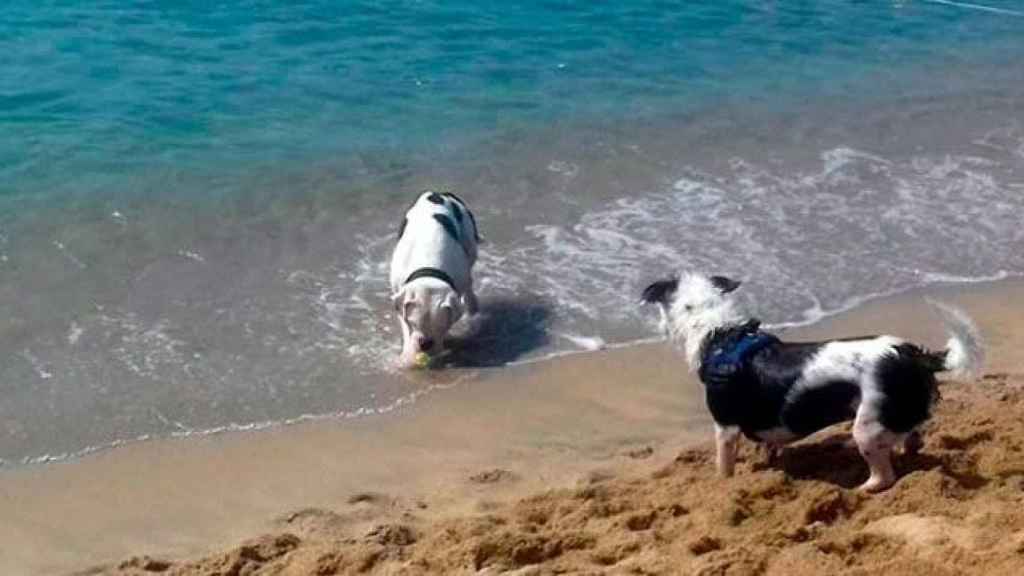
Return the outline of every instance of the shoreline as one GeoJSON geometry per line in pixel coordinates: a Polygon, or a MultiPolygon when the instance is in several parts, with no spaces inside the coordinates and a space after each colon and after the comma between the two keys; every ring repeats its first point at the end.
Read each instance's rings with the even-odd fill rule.
{"type": "MultiPolygon", "coordinates": [[[[427,387],[401,396],[387,405],[324,413],[304,414],[282,420],[271,420],[241,424],[231,423],[208,429],[191,430],[164,435],[144,434],[138,437],[119,439],[109,443],[88,447],[72,453],[38,455],[17,461],[0,459],[0,472],[22,470],[28,467],[59,465],[130,446],[152,442],[187,441],[231,434],[259,433],[265,431],[317,423],[338,424],[357,418],[370,418],[384,416],[414,403],[436,391],[457,387],[463,381],[478,376],[480,371],[472,368],[460,368],[427,387]]],[[[1002,270],[994,274],[975,278],[950,277],[928,279],[921,285],[888,292],[853,298],[845,304],[833,310],[805,313],[805,319],[764,324],[765,329],[776,331],[805,329],[872,304],[907,295],[939,290],[964,291],[974,286],[1010,282],[1024,282],[1024,274],[1002,270]]],[[[598,347],[556,351],[545,355],[517,360],[491,370],[513,369],[560,361],[564,359],[641,346],[665,344],[664,337],[654,336],[634,340],[606,343],[602,341],[598,347]]],[[[571,340],[570,335],[561,334],[556,336],[571,340]]]]}
{"type": "MultiPolygon", "coordinates": [[[[148,553],[175,559],[193,557],[233,545],[246,537],[280,528],[282,520],[310,509],[345,510],[337,528],[347,533],[361,533],[386,518],[411,514],[429,521],[484,513],[535,493],[646,473],[663,466],[684,448],[707,442],[711,423],[704,411],[701,395],[679,356],[663,344],[638,344],[495,370],[458,370],[462,382],[379,417],[302,423],[255,432],[139,442],[59,464],[0,470],[0,498],[7,513],[0,536],[9,545],[0,558],[0,570],[6,573],[61,574],[148,553]]],[[[932,286],[874,300],[806,326],[783,329],[787,338],[806,339],[884,331],[937,347],[946,339],[937,318],[930,314],[921,296],[932,295],[964,306],[981,325],[990,349],[987,371],[1021,372],[1013,341],[1024,341],[1024,318],[1013,314],[1011,301],[1024,293],[1024,280],[1012,279],[987,283],[932,286]]],[[[445,373],[420,375],[420,383],[430,384],[445,373]]]]}

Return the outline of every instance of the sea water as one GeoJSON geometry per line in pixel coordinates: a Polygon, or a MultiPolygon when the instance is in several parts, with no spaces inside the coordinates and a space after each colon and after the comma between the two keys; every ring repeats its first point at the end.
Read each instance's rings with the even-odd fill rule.
{"type": "Polygon", "coordinates": [[[799,1],[624,2],[360,1],[109,2],[9,0],[0,19],[0,461],[8,465],[57,459],[136,439],[255,428],[309,418],[374,414],[413,400],[440,381],[402,375],[392,368],[400,334],[390,313],[387,264],[402,212],[422,188],[453,188],[473,206],[485,240],[476,274],[483,314],[458,329],[446,375],[636,341],[656,334],[652,312],[637,305],[644,284],[674,270],[697,269],[736,276],[761,317],[774,324],[807,322],[873,297],[940,281],[968,281],[1024,274],[1024,5],[1008,0],[799,1]]]}

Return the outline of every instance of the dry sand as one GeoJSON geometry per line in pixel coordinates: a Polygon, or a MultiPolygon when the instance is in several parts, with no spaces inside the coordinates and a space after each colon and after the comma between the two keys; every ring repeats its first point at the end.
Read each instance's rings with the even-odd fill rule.
{"type": "Polygon", "coordinates": [[[411,375],[410,391],[446,384],[453,387],[433,391],[412,405],[390,415],[282,427],[266,431],[134,444],[63,464],[0,471],[0,576],[61,574],[147,552],[180,559],[226,547],[254,534],[276,529],[275,519],[306,507],[338,509],[359,493],[383,494],[382,498],[370,498],[354,508],[354,529],[370,528],[375,510],[367,511],[366,501],[425,502],[432,516],[474,513],[498,502],[512,500],[553,486],[571,486],[580,477],[621,468],[635,459],[628,454],[651,447],[667,460],[683,446],[703,438],[709,424],[697,388],[680,388],[678,358],[664,346],[610,351],[608,354],[578,356],[545,363],[493,371],[448,371],[411,375]],[[497,469],[512,471],[495,482],[467,480],[474,475],[497,469]]]}
{"type": "MultiPolygon", "coordinates": [[[[990,345],[986,374],[975,382],[946,382],[921,455],[896,459],[901,481],[882,495],[866,496],[851,489],[866,477],[866,469],[842,428],[834,428],[787,449],[778,466],[771,466],[747,443],[736,477],[725,481],[714,476],[707,416],[701,412],[698,387],[684,371],[681,359],[663,345],[639,346],[483,375],[427,398],[400,415],[188,442],[161,442],[138,445],[64,465],[0,474],[0,491],[5,516],[0,525],[0,574],[59,573],[77,565],[81,574],[266,575],[519,573],[524,574],[872,574],[1024,574],[1024,357],[1024,282],[929,290],[966,307],[978,321],[990,345]]],[[[945,341],[938,323],[915,292],[874,303],[809,328],[788,331],[789,339],[882,332],[897,333],[935,347],[945,341]]]]}

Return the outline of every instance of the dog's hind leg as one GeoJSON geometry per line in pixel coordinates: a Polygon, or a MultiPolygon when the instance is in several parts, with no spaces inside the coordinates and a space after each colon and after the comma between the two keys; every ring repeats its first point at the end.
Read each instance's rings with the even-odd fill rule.
{"type": "Polygon", "coordinates": [[[740,431],[738,427],[732,426],[721,426],[715,423],[716,441],[716,461],[719,474],[724,477],[728,477],[733,476],[739,444],[739,439],[740,431]]]}
{"type": "Polygon", "coordinates": [[[924,446],[924,442],[921,433],[917,430],[913,430],[904,437],[903,442],[903,453],[910,456],[917,455],[924,446]]]}
{"type": "Polygon", "coordinates": [[[868,409],[861,405],[856,418],[853,429],[853,436],[860,452],[867,463],[870,471],[870,476],[858,489],[867,492],[880,492],[892,486],[895,482],[895,475],[891,461],[892,447],[898,441],[898,436],[884,427],[877,419],[874,410],[868,409]]]}
{"type": "Polygon", "coordinates": [[[783,445],[769,442],[764,444],[765,466],[772,467],[778,465],[781,459],[783,450],[783,445]]]}

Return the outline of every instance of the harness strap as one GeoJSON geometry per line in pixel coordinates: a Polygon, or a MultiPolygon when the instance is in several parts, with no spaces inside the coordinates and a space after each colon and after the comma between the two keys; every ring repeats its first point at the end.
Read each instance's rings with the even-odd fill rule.
{"type": "Polygon", "coordinates": [[[426,277],[438,279],[444,282],[457,292],[453,279],[444,271],[436,268],[429,267],[425,267],[414,270],[405,280],[404,285],[406,285],[417,279],[426,277]]]}
{"type": "Polygon", "coordinates": [[[757,323],[751,322],[714,344],[709,351],[702,367],[702,375],[715,384],[719,385],[729,381],[734,375],[744,371],[750,358],[766,347],[777,341],[777,337],[759,330],[757,323]]]}

